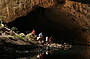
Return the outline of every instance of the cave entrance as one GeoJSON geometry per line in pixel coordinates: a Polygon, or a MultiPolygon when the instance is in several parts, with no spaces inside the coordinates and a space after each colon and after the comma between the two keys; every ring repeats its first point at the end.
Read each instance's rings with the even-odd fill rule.
{"type": "Polygon", "coordinates": [[[68,19],[68,17],[64,16],[64,13],[60,13],[59,12],[60,16],[58,16],[57,10],[50,9],[46,8],[46,9],[42,7],[36,6],[38,7],[36,7],[29,13],[28,14],[28,15],[20,17],[13,21],[9,23],[8,24],[9,28],[14,27],[12,26],[19,28],[17,29],[21,32],[27,33],[26,34],[30,32],[34,29],[35,29],[37,34],[40,34],[38,33],[43,32],[45,36],[49,35],[47,36],[52,36],[53,37],[55,42],[60,43],[67,42],[71,44],[75,42],[74,40],[82,39],[81,38],[80,34],[81,36],[81,34],[79,30],[80,29],[78,25],[74,23],[72,22],[74,21],[69,20],[72,19],[73,18],[68,19]]]}

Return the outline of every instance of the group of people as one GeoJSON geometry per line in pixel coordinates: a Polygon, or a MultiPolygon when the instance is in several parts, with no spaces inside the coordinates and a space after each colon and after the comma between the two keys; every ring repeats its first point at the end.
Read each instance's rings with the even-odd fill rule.
{"type": "MultiPolygon", "coordinates": [[[[52,39],[53,40],[52,35],[51,37],[47,36],[45,37],[42,32],[38,34],[37,37],[38,42],[43,45],[45,44],[48,45],[53,43],[52,39]]],[[[32,30],[32,33],[35,37],[36,35],[35,30],[32,30]]]]}

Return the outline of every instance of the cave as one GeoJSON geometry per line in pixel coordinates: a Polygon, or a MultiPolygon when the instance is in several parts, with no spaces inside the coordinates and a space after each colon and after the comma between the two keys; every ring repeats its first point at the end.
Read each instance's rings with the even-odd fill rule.
{"type": "Polygon", "coordinates": [[[68,42],[66,43],[72,44],[76,44],[76,42],[81,42],[83,40],[85,43],[81,29],[81,27],[75,22],[74,17],[67,14],[63,12],[57,12],[59,11],[54,8],[44,8],[39,6],[35,6],[37,7],[33,7],[35,8],[26,15],[27,16],[22,16],[18,18],[17,18],[13,21],[8,23],[7,26],[8,24],[9,28],[14,27],[18,28],[19,31],[24,33],[26,34],[30,32],[34,29],[36,30],[36,34],[40,34],[38,33],[43,32],[43,35],[46,36],[52,36],[54,40],[54,42],[61,43],[68,42]]]}
{"type": "Polygon", "coordinates": [[[72,1],[79,2],[85,4],[90,4],[89,0],[85,1],[87,0],[70,0],[72,1]]]}

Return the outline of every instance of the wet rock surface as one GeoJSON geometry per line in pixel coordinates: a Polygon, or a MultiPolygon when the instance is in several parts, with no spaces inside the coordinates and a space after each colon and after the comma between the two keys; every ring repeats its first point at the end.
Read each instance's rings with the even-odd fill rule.
{"type": "MultiPolygon", "coordinates": [[[[63,44],[64,45],[55,43],[49,44],[48,45],[46,44],[42,45],[41,43],[40,45],[36,39],[35,41],[36,37],[30,35],[32,34],[30,33],[26,35],[23,33],[18,34],[13,31],[12,30],[7,28],[8,27],[0,27],[0,34],[1,32],[0,37],[0,44],[1,48],[0,46],[0,52],[1,50],[3,54],[3,52],[6,53],[7,53],[8,50],[8,54],[11,54],[16,52],[16,50],[19,51],[27,51],[25,50],[30,51],[32,49],[38,48],[43,49],[51,49],[49,50],[55,49],[53,50],[57,49],[58,49],[58,50],[63,48],[67,50],[71,48],[73,46],[65,43],[63,44]],[[19,35],[25,36],[23,38],[19,38],[21,37],[19,35]],[[26,40],[25,41],[25,39],[26,39],[26,40]],[[10,51],[12,52],[9,52],[10,51]]],[[[24,52],[27,53],[29,52],[24,52]]],[[[18,52],[17,51],[17,53],[18,53],[18,52]]]]}
{"type": "Polygon", "coordinates": [[[10,29],[9,29],[5,27],[1,27],[0,30],[0,34],[1,32],[0,37],[0,45],[11,45],[9,44],[16,45],[31,45],[34,44],[28,41],[23,40],[25,39],[20,39],[18,36],[20,35],[16,33],[10,29]]]}

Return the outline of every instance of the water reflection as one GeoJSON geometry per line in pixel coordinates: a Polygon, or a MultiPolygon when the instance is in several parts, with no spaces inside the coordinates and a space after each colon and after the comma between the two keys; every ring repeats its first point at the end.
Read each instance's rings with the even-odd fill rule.
{"type": "Polygon", "coordinates": [[[29,56],[23,57],[19,57],[16,59],[90,59],[90,47],[84,46],[74,46],[70,49],[66,50],[47,50],[49,49],[45,50],[39,49],[39,48],[33,51],[32,52],[32,53],[29,53],[29,56]],[[32,54],[33,52],[34,54],[35,55],[31,56],[32,54]]]}

